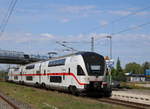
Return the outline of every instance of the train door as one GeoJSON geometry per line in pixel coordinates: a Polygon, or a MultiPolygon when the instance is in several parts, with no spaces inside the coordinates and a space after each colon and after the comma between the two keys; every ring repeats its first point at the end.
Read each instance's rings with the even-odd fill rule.
{"type": "Polygon", "coordinates": [[[22,66],[21,68],[20,74],[21,78],[21,82],[23,80],[22,76],[23,70],[22,66]]]}
{"type": "Polygon", "coordinates": [[[39,83],[41,83],[41,75],[42,77],[41,72],[41,64],[40,62],[39,69],[39,83]]]}
{"type": "Polygon", "coordinates": [[[36,72],[36,76],[37,74],[36,78],[37,77],[36,82],[41,83],[41,65],[40,63],[37,67],[36,72]]]}
{"type": "Polygon", "coordinates": [[[65,74],[66,72],[66,71],[63,67],[62,71],[63,75],[62,79],[64,83],[66,79],[64,72],[65,74]]]}
{"type": "Polygon", "coordinates": [[[71,84],[69,83],[73,84],[73,79],[71,75],[71,68],[69,66],[68,71],[69,77],[68,81],[69,79],[68,83],[71,84]]]}
{"type": "Polygon", "coordinates": [[[13,69],[10,69],[9,73],[10,71],[9,76],[10,77],[9,80],[13,80],[13,76],[12,78],[13,72],[12,74],[13,70],[12,72],[13,69]]]}

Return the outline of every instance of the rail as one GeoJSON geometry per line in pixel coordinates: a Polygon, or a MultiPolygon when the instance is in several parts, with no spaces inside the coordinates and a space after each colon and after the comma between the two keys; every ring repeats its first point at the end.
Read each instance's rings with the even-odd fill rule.
{"type": "Polygon", "coordinates": [[[147,104],[137,103],[129,101],[119,100],[120,99],[106,98],[100,98],[102,99],[98,99],[98,101],[108,103],[119,105],[126,106],[130,108],[139,109],[149,109],[150,105],[147,104]]]}
{"type": "Polygon", "coordinates": [[[28,104],[18,101],[17,100],[5,95],[4,94],[0,92],[0,98],[10,105],[13,109],[32,109],[31,106],[28,105],[28,104]]]}
{"type": "Polygon", "coordinates": [[[18,107],[10,101],[0,94],[0,98],[1,98],[6,102],[14,109],[19,109],[19,107],[18,107]]]}

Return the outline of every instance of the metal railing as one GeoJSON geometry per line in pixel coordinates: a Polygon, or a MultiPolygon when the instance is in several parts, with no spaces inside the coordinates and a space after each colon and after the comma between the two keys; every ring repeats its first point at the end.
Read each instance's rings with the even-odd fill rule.
{"type": "Polygon", "coordinates": [[[42,56],[38,54],[39,55],[30,54],[26,54],[23,52],[12,51],[2,50],[0,48],[0,62],[2,59],[3,63],[8,63],[6,62],[11,61],[13,64],[13,61],[15,65],[16,61],[20,61],[20,65],[22,62],[24,63],[37,62],[35,61],[47,60],[48,58],[48,56],[42,56]]]}

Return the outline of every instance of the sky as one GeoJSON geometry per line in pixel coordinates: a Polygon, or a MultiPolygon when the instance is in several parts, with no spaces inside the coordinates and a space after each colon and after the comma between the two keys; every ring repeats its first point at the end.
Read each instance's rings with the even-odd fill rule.
{"type": "MultiPolygon", "coordinates": [[[[112,38],[112,43],[113,47],[112,52],[112,57],[116,63],[117,58],[119,57],[123,66],[130,62],[136,62],[141,64],[146,61],[150,61],[150,25],[147,24],[150,23],[150,0],[18,0],[14,10],[10,18],[4,33],[0,38],[0,49],[4,50],[8,50],[19,51],[32,54],[40,54],[45,55],[51,51],[57,51],[61,55],[69,53],[70,52],[63,52],[64,48],[55,42],[57,41],[80,42],[78,43],[68,43],[67,46],[72,47],[80,51],[91,51],[91,45],[89,42],[91,41],[91,37],[94,37],[94,51],[103,55],[104,56],[109,56],[109,39],[105,37],[111,34],[112,38]],[[118,32],[128,29],[132,31],[123,32],[119,34],[118,32]],[[145,24],[146,23],[147,25],[141,27],[137,27],[137,25],[145,24]]],[[[0,0],[0,25],[8,9],[9,5],[12,0],[0,0]]]]}

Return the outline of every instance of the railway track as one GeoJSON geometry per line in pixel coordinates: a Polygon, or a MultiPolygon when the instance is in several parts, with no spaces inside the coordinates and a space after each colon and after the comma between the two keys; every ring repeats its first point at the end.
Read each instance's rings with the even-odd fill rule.
{"type": "Polygon", "coordinates": [[[13,103],[2,95],[0,93],[0,99],[7,103],[9,106],[0,107],[2,109],[7,109],[8,107],[12,109],[21,109],[18,107],[13,103]]]}
{"type": "Polygon", "coordinates": [[[33,109],[30,105],[17,100],[16,99],[6,95],[4,93],[0,92],[0,100],[2,101],[0,101],[1,104],[0,105],[0,109],[33,109]],[[5,102],[3,103],[1,103],[1,102],[5,102]],[[6,105],[3,105],[4,104],[6,105]],[[9,107],[11,108],[8,108],[9,107]]]}
{"type": "Polygon", "coordinates": [[[102,99],[98,99],[98,101],[108,103],[119,105],[120,105],[132,108],[137,109],[149,109],[150,107],[150,105],[146,104],[138,103],[127,101],[117,99],[107,98],[100,98],[102,99]]]}

